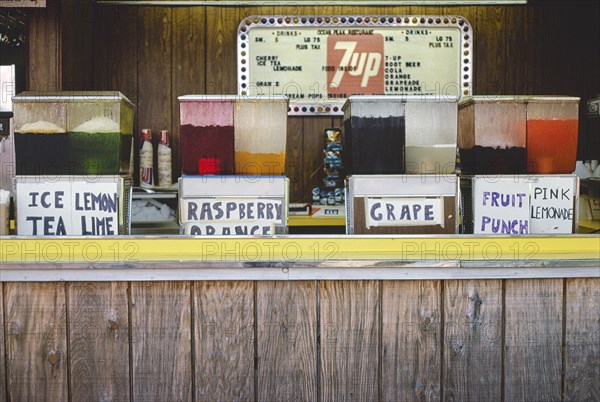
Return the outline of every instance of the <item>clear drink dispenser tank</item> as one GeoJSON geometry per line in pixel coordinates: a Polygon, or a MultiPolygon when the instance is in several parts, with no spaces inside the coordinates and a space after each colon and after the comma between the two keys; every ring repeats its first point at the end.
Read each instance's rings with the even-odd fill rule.
{"type": "Polygon", "coordinates": [[[512,96],[476,96],[465,98],[459,102],[459,118],[458,141],[461,165],[462,174],[515,174],[526,173],[526,99],[512,96]]]}
{"type": "Polygon", "coordinates": [[[113,175],[129,173],[129,167],[132,142],[134,105],[120,92],[64,92],[54,93],[24,92],[13,98],[15,118],[15,149],[18,175],[113,175]]]}
{"type": "Polygon", "coordinates": [[[527,109],[527,157],[528,173],[547,174],[572,173],[575,169],[577,157],[579,98],[570,97],[534,96],[528,98],[527,109]]]}
{"type": "Polygon", "coordinates": [[[59,175],[68,174],[69,170],[67,155],[67,104],[56,95],[45,95],[41,93],[22,93],[13,98],[15,129],[15,147],[16,175],[59,175]]]}
{"type": "Polygon", "coordinates": [[[285,166],[287,127],[287,119],[288,103],[286,97],[262,97],[257,99],[247,98],[240,99],[235,102],[234,118],[235,138],[235,156],[236,174],[249,175],[284,175],[285,166]]]}
{"type": "Polygon", "coordinates": [[[455,173],[456,163],[458,120],[458,104],[456,99],[443,100],[438,97],[408,97],[405,104],[406,127],[406,144],[405,155],[406,173],[411,174],[415,173],[432,174],[436,173],[451,174],[455,173]]]}

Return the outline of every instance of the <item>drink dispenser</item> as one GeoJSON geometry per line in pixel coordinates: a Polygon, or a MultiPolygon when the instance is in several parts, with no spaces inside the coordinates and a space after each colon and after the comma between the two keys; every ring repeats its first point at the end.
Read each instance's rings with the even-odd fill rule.
{"type": "Polygon", "coordinates": [[[575,169],[577,155],[579,98],[569,97],[535,96],[529,98],[527,104],[527,157],[528,173],[541,174],[551,174],[572,173],[575,169]]]}
{"type": "Polygon", "coordinates": [[[14,97],[16,171],[17,175],[121,175],[129,173],[129,168],[132,144],[134,105],[120,92],[71,92],[49,93],[25,92],[14,97]]]}
{"type": "Polygon", "coordinates": [[[180,98],[180,133],[182,164],[182,174],[187,175],[205,174],[270,175],[280,175],[284,173],[287,129],[287,97],[256,97],[187,95],[180,98]]]}
{"type": "Polygon", "coordinates": [[[235,96],[220,96],[189,95],[179,97],[180,105],[180,140],[182,173],[186,175],[205,174],[233,174],[234,170],[233,149],[234,139],[234,123],[233,112],[235,96]]]}
{"type": "Polygon", "coordinates": [[[457,148],[458,104],[456,99],[440,99],[440,97],[411,96],[406,98],[405,105],[406,127],[406,138],[405,157],[406,173],[411,174],[417,173],[428,174],[440,173],[451,174],[455,172],[457,148]]]}
{"type": "Polygon", "coordinates": [[[405,123],[405,105],[400,101],[400,97],[390,96],[368,96],[357,95],[349,97],[344,106],[344,164],[347,175],[358,174],[385,174],[404,173],[405,169],[404,163],[406,138],[405,123]]]}
{"type": "Polygon", "coordinates": [[[69,168],[67,153],[68,144],[66,107],[66,102],[57,95],[45,95],[41,93],[25,93],[20,94],[13,98],[15,130],[14,136],[15,144],[16,175],[59,175],[68,174],[69,168]]]}
{"type": "Polygon", "coordinates": [[[75,96],[70,99],[67,105],[67,126],[69,134],[69,155],[74,164],[83,168],[83,173],[100,175],[119,174],[128,174],[131,156],[133,133],[133,104],[120,93],[99,93],[86,96],[75,96]]]}
{"type": "Polygon", "coordinates": [[[459,112],[458,143],[460,155],[461,169],[462,174],[513,174],[526,173],[527,156],[526,151],[526,120],[527,116],[526,99],[512,96],[476,96],[462,99],[459,105],[459,112]]]}
{"type": "Polygon", "coordinates": [[[283,175],[285,170],[285,159],[287,128],[287,115],[288,105],[285,97],[242,98],[236,101],[234,113],[235,143],[235,158],[236,174],[249,175],[283,175]]]}

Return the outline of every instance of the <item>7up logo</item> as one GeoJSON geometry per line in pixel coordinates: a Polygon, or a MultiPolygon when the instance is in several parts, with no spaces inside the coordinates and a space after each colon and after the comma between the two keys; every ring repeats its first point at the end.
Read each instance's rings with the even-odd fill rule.
{"type": "Polygon", "coordinates": [[[327,45],[327,73],[328,93],[332,95],[337,93],[337,97],[345,97],[355,94],[383,94],[384,84],[382,63],[383,53],[383,36],[378,34],[370,35],[329,35],[327,45]]]}

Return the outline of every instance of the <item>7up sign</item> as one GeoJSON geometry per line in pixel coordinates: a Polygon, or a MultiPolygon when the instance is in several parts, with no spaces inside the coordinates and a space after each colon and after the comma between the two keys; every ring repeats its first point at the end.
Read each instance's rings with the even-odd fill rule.
{"type": "Polygon", "coordinates": [[[327,43],[327,89],[329,94],[338,94],[343,97],[353,94],[383,94],[384,90],[383,67],[383,36],[378,34],[370,35],[329,35],[327,43]]]}

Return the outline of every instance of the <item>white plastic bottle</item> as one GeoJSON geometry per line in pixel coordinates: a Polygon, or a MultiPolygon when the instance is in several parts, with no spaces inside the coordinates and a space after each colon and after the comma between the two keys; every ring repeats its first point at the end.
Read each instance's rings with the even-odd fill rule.
{"type": "Polygon", "coordinates": [[[153,161],[153,149],[151,137],[151,129],[143,129],[141,133],[140,156],[140,187],[154,187],[153,161]]]}
{"type": "Polygon", "coordinates": [[[172,150],[170,146],[170,141],[169,134],[168,130],[160,130],[160,138],[157,152],[158,160],[158,183],[159,187],[170,187],[172,184],[172,150]]]}

